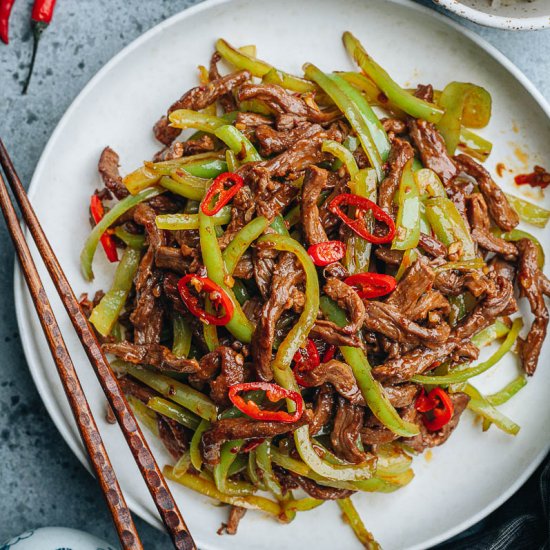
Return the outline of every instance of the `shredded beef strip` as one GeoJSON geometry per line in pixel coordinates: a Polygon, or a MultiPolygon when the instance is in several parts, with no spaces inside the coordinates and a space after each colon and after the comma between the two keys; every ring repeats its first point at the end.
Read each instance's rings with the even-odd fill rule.
{"type": "Polygon", "coordinates": [[[328,278],[323,288],[325,294],[338,304],[341,308],[347,311],[349,321],[347,325],[343,327],[337,327],[343,332],[349,334],[354,334],[361,328],[365,320],[365,305],[357,293],[353,288],[337,278],[328,278]]]}
{"type": "Polygon", "coordinates": [[[129,195],[129,192],[123,183],[122,178],[119,172],[119,155],[114,150],[107,146],[102,152],[98,164],[98,171],[104,184],[113,194],[119,200],[129,195]]]}
{"type": "Polygon", "coordinates": [[[364,408],[359,406],[354,405],[341,397],[338,397],[336,411],[333,428],[331,434],[331,441],[335,454],[346,461],[356,464],[360,464],[366,460],[367,456],[364,452],[360,450],[357,444],[359,438],[364,416],[364,408]]]}
{"type": "Polygon", "coordinates": [[[172,419],[161,415],[157,415],[157,422],[159,437],[171,455],[177,461],[188,448],[188,437],[183,426],[172,419]]]}
{"type": "Polygon", "coordinates": [[[395,211],[393,205],[393,200],[395,193],[398,189],[404,167],[407,162],[414,157],[414,150],[408,142],[395,137],[391,142],[391,147],[388,159],[388,171],[386,176],[380,185],[378,199],[378,205],[395,219],[395,211]]]}
{"type": "Polygon", "coordinates": [[[162,246],[155,251],[154,261],[157,268],[167,270],[181,274],[185,274],[189,272],[189,267],[190,263],[186,257],[183,254],[181,248],[177,248],[162,246]]]}
{"type": "Polygon", "coordinates": [[[159,298],[161,291],[160,273],[155,269],[154,262],[155,253],[158,248],[165,245],[164,231],[158,229],[155,222],[156,214],[152,207],[142,202],[135,208],[134,219],[137,224],[144,226],[147,235],[148,247],[141,261],[134,281],[136,292],[135,306],[130,316],[130,320],[134,327],[134,340],[136,344],[159,344],[163,318],[163,309],[159,298]]]}
{"type": "Polygon", "coordinates": [[[246,129],[254,129],[258,127],[266,125],[271,126],[274,124],[273,120],[269,117],[257,113],[247,112],[238,112],[236,119],[235,124],[237,128],[246,129]]]}
{"type": "Polygon", "coordinates": [[[243,517],[245,516],[247,509],[243,507],[232,505],[230,505],[230,509],[227,523],[222,523],[220,527],[217,532],[218,535],[223,535],[224,533],[228,535],[235,535],[237,532],[239,524],[243,517]]]}
{"type": "MultiPolygon", "coordinates": [[[[385,426],[375,417],[371,414],[365,421],[360,433],[361,440],[364,445],[381,445],[392,442],[400,437],[385,426]]],[[[399,411],[399,413],[402,419],[407,422],[412,422],[416,416],[416,412],[413,405],[412,403],[399,411]]]]}
{"type": "Polygon", "coordinates": [[[496,274],[503,277],[507,279],[513,283],[515,279],[516,275],[516,265],[512,263],[508,262],[497,256],[496,256],[488,263],[493,269],[496,274]]]}
{"type": "Polygon", "coordinates": [[[302,124],[290,130],[282,131],[278,131],[274,129],[269,125],[264,124],[256,127],[255,132],[255,138],[259,145],[259,153],[264,157],[268,157],[272,155],[281,153],[287,149],[297,141],[302,138],[309,128],[309,124],[302,124]]]}
{"type": "Polygon", "coordinates": [[[424,233],[420,233],[420,236],[418,246],[425,252],[430,256],[434,258],[444,258],[447,254],[447,249],[445,245],[435,237],[424,233]]]}
{"type": "Polygon", "coordinates": [[[233,385],[243,383],[245,379],[244,358],[242,354],[227,346],[218,346],[215,350],[207,354],[200,359],[198,370],[188,378],[192,382],[209,381],[210,387],[210,397],[218,406],[230,406],[230,401],[228,397],[229,387],[233,385]],[[217,372],[220,373],[214,378],[217,372]]]}
{"type": "Polygon", "coordinates": [[[501,230],[506,231],[510,231],[518,225],[519,221],[519,216],[509,203],[507,197],[498,185],[494,181],[487,170],[475,160],[471,157],[464,154],[454,156],[454,160],[460,170],[466,173],[477,181],[480,190],[487,204],[490,215],[501,230]]]}
{"type": "Polygon", "coordinates": [[[311,166],[306,171],[302,188],[302,198],[300,214],[305,238],[308,244],[311,245],[327,241],[328,238],[320,218],[319,209],[317,204],[321,193],[327,184],[328,175],[327,171],[316,166],[311,166]]]}
{"type": "Polygon", "coordinates": [[[471,228],[472,239],[482,248],[488,251],[497,253],[506,260],[513,260],[517,259],[518,252],[516,246],[513,242],[509,242],[493,235],[490,230],[490,222],[487,205],[482,194],[478,193],[474,193],[468,197],[468,211],[471,228]]]}
{"type": "Polygon", "coordinates": [[[527,336],[521,347],[522,366],[528,375],[533,375],[536,370],[541,349],[546,336],[549,319],[548,310],[545,303],[543,294],[545,283],[541,284],[541,273],[537,263],[538,250],[530,239],[522,239],[516,243],[519,251],[519,265],[517,279],[520,290],[520,295],[527,298],[532,312],[535,317],[527,336]]]}
{"type": "Polygon", "coordinates": [[[315,323],[310,332],[310,337],[314,338],[318,338],[329,344],[337,346],[362,347],[361,339],[355,334],[351,334],[342,330],[342,328],[327,320],[322,319],[318,319],[315,323]]]}
{"type": "Polygon", "coordinates": [[[325,131],[320,125],[313,124],[307,130],[303,138],[297,141],[284,152],[277,156],[269,160],[261,162],[260,165],[268,170],[269,174],[273,177],[284,177],[290,172],[296,173],[305,170],[308,166],[319,163],[329,158],[328,153],[323,153],[321,149],[323,141],[329,139],[333,139],[339,142],[342,141],[342,133],[337,129],[332,127],[325,131]]]}
{"type": "MultiPolygon", "coordinates": [[[[431,312],[437,311],[439,316],[443,315],[447,316],[450,311],[450,304],[446,297],[438,291],[434,290],[430,290],[422,295],[411,310],[408,313],[408,317],[413,320],[419,322],[428,318],[431,323],[432,321],[431,312]]],[[[439,322],[439,319],[433,320],[439,322]]]]}
{"type": "Polygon", "coordinates": [[[458,424],[460,418],[469,403],[470,398],[466,393],[450,393],[450,398],[453,404],[454,410],[453,416],[449,422],[439,430],[435,432],[428,431],[421,419],[419,417],[416,422],[420,429],[420,433],[412,438],[404,439],[403,442],[408,446],[418,452],[422,452],[427,448],[438,446],[446,442],[458,424]]]}
{"type": "Polygon", "coordinates": [[[396,118],[382,118],[381,122],[384,129],[388,134],[391,133],[397,135],[405,133],[407,129],[407,126],[405,122],[396,118]]]}
{"type": "Polygon", "coordinates": [[[376,258],[387,264],[391,266],[398,266],[401,264],[403,257],[403,252],[398,250],[393,250],[389,248],[382,247],[378,247],[375,251],[376,258]]]}
{"type": "Polygon", "coordinates": [[[402,313],[399,309],[385,303],[372,300],[365,302],[365,315],[364,326],[369,330],[381,334],[398,343],[416,345],[422,344],[427,347],[436,347],[445,342],[448,338],[450,334],[450,327],[446,322],[442,321],[433,327],[425,327],[412,321],[402,313]]]}
{"type": "Polygon", "coordinates": [[[245,439],[243,440],[262,438],[268,438],[295,431],[300,427],[308,423],[310,416],[306,410],[298,422],[288,423],[273,421],[257,421],[246,417],[238,418],[231,418],[218,420],[212,423],[212,427],[203,433],[200,446],[202,455],[205,463],[211,466],[218,464],[220,460],[221,446],[227,441],[238,439],[245,439]]]}
{"type": "Polygon", "coordinates": [[[175,141],[154,155],[153,162],[158,162],[177,159],[187,156],[213,151],[215,148],[215,143],[212,137],[206,134],[196,139],[183,142],[175,141]]]}
{"type": "Polygon", "coordinates": [[[274,470],[279,482],[286,492],[290,490],[301,488],[305,492],[311,497],[320,500],[336,500],[348,497],[355,493],[355,491],[344,489],[340,489],[321,485],[310,479],[295,473],[276,466],[274,470]]]}
{"type": "Polygon", "coordinates": [[[437,273],[434,283],[434,288],[441,292],[444,296],[457,296],[461,294],[466,290],[472,293],[477,298],[487,291],[491,282],[487,277],[477,272],[459,273],[452,270],[444,270],[437,273]]]}
{"type": "Polygon", "coordinates": [[[442,136],[433,124],[421,119],[409,119],[408,124],[410,134],[416,146],[420,153],[423,165],[432,170],[439,176],[446,188],[448,188],[452,180],[458,173],[458,169],[452,158],[448,155],[445,142],[442,136]]]}
{"type": "Polygon", "coordinates": [[[276,325],[283,312],[293,307],[292,290],[303,278],[303,271],[297,268],[294,255],[290,253],[283,253],[275,269],[271,281],[271,292],[267,302],[263,305],[260,321],[257,325],[252,343],[252,352],[254,359],[254,365],[259,378],[264,381],[269,381],[273,379],[273,373],[271,367],[272,352],[275,335],[276,325]]]}
{"type": "Polygon", "coordinates": [[[251,188],[254,198],[257,214],[266,217],[270,222],[285,209],[297,194],[298,190],[292,186],[272,179],[268,168],[257,166],[252,169],[251,177],[249,180],[251,183],[251,188]]]}
{"type": "MultiPolygon", "coordinates": [[[[218,79],[191,89],[187,92],[178,100],[169,107],[167,114],[169,115],[176,110],[181,109],[188,109],[199,111],[207,107],[213,103],[218,99],[242,84],[251,77],[249,71],[239,71],[225,76],[218,79]]],[[[169,121],[168,116],[164,116],[154,125],[154,132],[156,139],[168,147],[181,132],[181,129],[171,127],[169,121]]]]}
{"type": "Polygon", "coordinates": [[[254,218],[256,210],[256,205],[252,191],[248,185],[244,185],[237,193],[233,199],[231,207],[231,220],[222,236],[218,241],[222,251],[231,242],[236,234],[241,229],[254,218]]]}
{"type": "MultiPolygon", "coordinates": [[[[237,104],[231,90],[226,93],[221,95],[217,98],[222,108],[225,113],[237,111],[237,104]]],[[[209,69],[209,79],[211,82],[215,81],[219,81],[222,77],[219,72],[217,67],[217,63],[221,60],[221,56],[218,52],[214,52],[210,60],[209,69]]]]}
{"type": "Polygon", "coordinates": [[[283,88],[274,84],[258,84],[248,83],[241,86],[238,91],[238,97],[239,101],[254,99],[259,99],[265,103],[276,112],[295,115],[315,123],[326,123],[331,122],[342,116],[339,110],[327,111],[322,111],[312,106],[299,97],[288,92],[283,88]]]}
{"type": "Polygon", "coordinates": [[[414,96],[425,101],[429,103],[433,103],[434,97],[433,88],[431,84],[424,85],[422,84],[418,84],[416,89],[414,93],[414,96]]]}
{"type": "Polygon", "coordinates": [[[110,353],[127,362],[138,365],[149,365],[162,372],[193,373],[198,370],[199,365],[196,359],[189,359],[176,356],[167,347],[154,343],[140,345],[125,341],[115,343],[104,344],[103,349],[105,353],[110,353]]]}
{"type": "Polygon", "coordinates": [[[320,387],[317,394],[313,411],[312,419],[309,426],[310,434],[313,435],[317,434],[325,424],[327,424],[331,417],[335,401],[333,388],[327,383],[323,383],[320,387]]]}
{"type": "Polygon", "coordinates": [[[118,379],[118,382],[121,388],[125,395],[130,395],[134,397],[143,403],[147,403],[152,397],[158,396],[157,392],[135,380],[129,376],[124,376],[118,379]]]}

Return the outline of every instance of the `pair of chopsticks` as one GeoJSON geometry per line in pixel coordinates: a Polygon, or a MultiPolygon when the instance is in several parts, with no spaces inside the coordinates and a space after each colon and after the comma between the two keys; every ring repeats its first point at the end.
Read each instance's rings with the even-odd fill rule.
{"type": "MultiPolygon", "coordinates": [[[[95,335],[43,231],[6,149],[0,139],[0,163],[34,241],[106,396],[163,521],[177,549],[196,550],[196,546],[163,476],[143,435],[95,335]]],[[[83,441],[112,516],[123,548],[139,550],[143,547],[100,435],[92,413],[65,344],[12,203],[4,180],[0,172],[0,205],[46,338],[83,441]]]]}

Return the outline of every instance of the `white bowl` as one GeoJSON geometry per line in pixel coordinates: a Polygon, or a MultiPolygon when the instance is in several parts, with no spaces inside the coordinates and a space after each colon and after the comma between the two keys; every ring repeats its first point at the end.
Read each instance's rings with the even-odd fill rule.
{"type": "Polygon", "coordinates": [[[461,1],[453,0],[433,0],[438,4],[458,15],[481,25],[508,30],[534,30],[550,28],[550,0],[465,0],[461,1]]]}

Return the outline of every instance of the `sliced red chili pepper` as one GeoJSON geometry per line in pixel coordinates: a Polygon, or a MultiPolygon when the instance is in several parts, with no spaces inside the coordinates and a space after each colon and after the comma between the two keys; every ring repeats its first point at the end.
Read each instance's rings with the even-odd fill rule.
{"type": "Polygon", "coordinates": [[[308,338],[306,342],[306,346],[298,349],[293,358],[295,364],[295,368],[303,372],[311,371],[320,364],[320,359],[318,350],[312,339],[308,338]]]}
{"type": "MultiPolygon", "coordinates": [[[[118,261],[118,255],[115,242],[112,236],[106,232],[101,236],[100,241],[108,259],[112,263],[118,261]]],[[[90,203],[90,212],[96,225],[104,216],[104,208],[102,203],[98,196],[94,194],[91,196],[90,203]]]]}
{"type": "Polygon", "coordinates": [[[337,349],[335,345],[330,344],[326,350],[322,358],[322,362],[325,363],[333,359],[336,353],[337,349]]]}
{"type": "Polygon", "coordinates": [[[343,258],[346,252],[346,245],[342,241],[336,240],[328,241],[318,243],[310,246],[307,251],[316,266],[325,266],[338,261],[343,258]]]}
{"type": "Polygon", "coordinates": [[[451,399],[447,392],[438,387],[426,394],[424,388],[415,403],[415,409],[423,414],[422,419],[424,424],[428,430],[433,432],[441,429],[452,419],[454,412],[454,407],[451,399]]]}
{"type": "Polygon", "coordinates": [[[514,180],[516,184],[521,185],[529,184],[532,187],[539,187],[545,189],[550,183],[550,174],[543,167],[539,166],[535,166],[533,172],[528,174],[522,174],[515,176],[514,180]]]}
{"type": "Polygon", "coordinates": [[[210,279],[206,277],[201,277],[194,274],[188,274],[180,279],[178,283],[178,290],[183,301],[191,313],[200,319],[205,323],[220,326],[226,325],[232,318],[234,310],[234,306],[229,297],[222,288],[210,279]],[[206,292],[213,306],[216,311],[223,310],[223,315],[219,316],[207,312],[200,306],[198,295],[202,292],[206,292]],[[189,287],[190,282],[195,292],[194,294],[189,287]]]}
{"type": "Polygon", "coordinates": [[[251,382],[249,383],[235,384],[229,388],[228,396],[232,403],[242,412],[253,419],[267,421],[276,421],[288,423],[296,422],[302,416],[304,408],[304,404],[302,396],[297,392],[286,389],[274,383],[260,382],[251,382]],[[254,390],[262,390],[266,392],[266,396],[269,401],[274,402],[284,399],[289,399],[295,403],[296,409],[292,414],[285,411],[273,411],[260,409],[258,405],[252,400],[246,401],[238,394],[241,392],[253,391],[254,390]]]}
{"type": "Polygon", "coordinates": [[[391,242],[395,235],[396,230],[394,221],[386,212],[373,202],[366,198],[356,195],[347,193],[343,193],[333,198],[328,207],[333,214],[337,216],[358,235],[369,242],[376,244],[381,244],[391,242]],[[371,211],[375,219],[386,224],[388,229],[385,235],[381,236],[373,235],[366,226],[364,216],[369,211],[371,211]],[[341,210],[341,206],[356,206],[355,220],[351,218],[341,210]]]}
{"type": "Polygon", "coordinates": [[[392,292],[395,288],[397,283],[394,277],[388,275],[368,272],[356,274],[348,277],[343,281],[348,285],[353,286],[356,290],[361,299],[370,299],[380,297],[392,292]]]}
{"type": "Polygon", "coordinates": [[[210,216],[214,215],[220,211],[222,207],[226,205],[234,197],[244,184],[244,182],[241,176],[232,172],[225,172],[216,177],[206,193],[201,204],[201,209],[204,214],[210,216]],[[226,188],[226,184],[230,184],[230,187],[226,188]]]}

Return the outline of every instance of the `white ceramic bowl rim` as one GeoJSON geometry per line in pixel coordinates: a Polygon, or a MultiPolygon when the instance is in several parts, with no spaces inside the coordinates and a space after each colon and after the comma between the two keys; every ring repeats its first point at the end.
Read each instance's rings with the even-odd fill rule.
{"type": "Polygon", "coordinates": [[[503,16],[489,13],[479,10],[455,0],[432,0],[436,3],[461,17],[472,21],[481,25],[507,30],[538,30],[550,28],[550,14],[531,17],[517,17],[503,16]]]}

